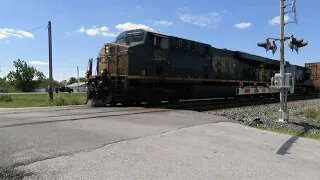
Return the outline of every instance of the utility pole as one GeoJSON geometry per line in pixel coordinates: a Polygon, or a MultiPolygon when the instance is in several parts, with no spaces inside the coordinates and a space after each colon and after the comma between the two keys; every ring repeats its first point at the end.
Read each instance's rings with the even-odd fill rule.
{"type": "Polygon", "coordinates": [[[80,85],[79,76],[79,67],[77,65],[77,90],[79,93],[79,83],[80,85]]]}
{"type": "Polygon", "coordinates": [[[52,106],[53,102],[53,81],[52,64],[52,38],[51,25],[51,21],[49,21],[48,24],[48,35],[49,51],[49,91],[50,103],[52,106]]]}

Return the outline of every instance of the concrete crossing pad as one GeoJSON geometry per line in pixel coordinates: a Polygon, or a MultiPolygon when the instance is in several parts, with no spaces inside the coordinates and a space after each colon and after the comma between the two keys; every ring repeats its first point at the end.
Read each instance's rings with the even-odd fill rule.
{"type": "Polygon", "coordinates": [[[16,169],[35,173],[28,178],[35,179],[300,179],[320,179],[320,142],[315,140],[300,138],[289,148],[283,156],[276,153],[292,136],[274,133],[247,127],[237,124],[226,122],[201,125],[174,130],[169,132],[111,144],[105,146],[88,152],[82,152],[68,156],[63,156],[47,160],[36,162],[26,166],[21,166],[16,169]]]}

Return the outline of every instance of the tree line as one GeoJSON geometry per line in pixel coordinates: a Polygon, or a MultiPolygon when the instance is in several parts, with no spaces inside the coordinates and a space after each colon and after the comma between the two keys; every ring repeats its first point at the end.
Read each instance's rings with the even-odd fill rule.
{"type": "MultiPolygon", "coordinates": [[[[47,88],[49,84],[49,79],[45,77],[45,75],[34,67],[27,64],[25,61],[19,59],[13,62],[13,63],[15,70],[10,71],[7,76],[0,78],[0,93],[17,92],[33,92],[35,89],[40,88],[47,88]]],[[[77,82],[77,78],[73,77],[70,77],[69,80],[58,81],[54,80],[53,83],[53,88],[58,87],[65,86],[69,84],[72,84],[77,82]]],[[[85,82],[88,80],[85,78],[79,78],[80,83],[81,82],[85,82]]]]}

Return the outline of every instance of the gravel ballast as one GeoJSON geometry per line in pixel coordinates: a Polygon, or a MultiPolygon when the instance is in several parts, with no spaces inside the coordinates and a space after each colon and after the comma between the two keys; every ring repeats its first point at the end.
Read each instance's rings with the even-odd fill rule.
{"type": "Polygon", "coordinates": [[[297,115],[301,112],[309,108],[320,109],[320,99],[312,99],[310,100],[304,100],[289,102],[288,106],[290,110],[290,119],[288,123],[283,123],[278,121],[279,115],[278,111],[279,109],[279,103],[260,105],[254,106],[250,106],[219,110],[209,111],[207,113],[221,116],[225,116],[231,121],[246,125],[253,126],[258,126],[264,128],[268,128],[284,130],[292,131],[290,130],[306,132],[320,136],[320,123],[314,120],[306,118],[301,115],[297,115]]]}

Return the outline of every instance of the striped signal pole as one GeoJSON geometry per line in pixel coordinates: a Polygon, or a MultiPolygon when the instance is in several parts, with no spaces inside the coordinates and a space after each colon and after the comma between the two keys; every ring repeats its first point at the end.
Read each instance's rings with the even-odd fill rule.
{"type": "Polygon", "coordinates": [[[281,80],[280,91],[280,105],[279,116],[280,114],[279,121],[282,122],[287,122],[289,119],[289,112],[287,104],[287,100],[288,90],[289,89],[285,88],[285,72],[284,65],[285,61],[284,54],[285,53],[284,46],[285,39],[284,35],[285,27],[284,17],[285,13],[285,0],[280,0],[280,76],[281,80]]]}

